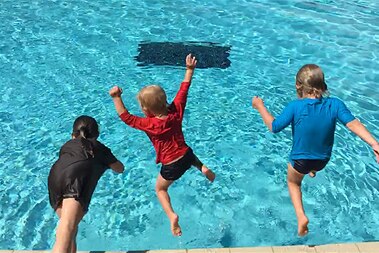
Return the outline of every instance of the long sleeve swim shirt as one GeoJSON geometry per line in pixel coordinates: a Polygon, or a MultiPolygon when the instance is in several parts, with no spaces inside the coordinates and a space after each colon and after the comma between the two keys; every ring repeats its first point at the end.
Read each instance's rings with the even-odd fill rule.
{"type": "Polygon", "coordinates": [[[332,151],[334,140],[334,134],[337,121],[338,121],[345,125],[355,119],[355,118],[343,102],[336,98],[322,98],[318,99],[313,99],[307,98],[303,99],[299,99],[288,104],[283,111],[272,123],[272,131],[275,133],[279,132],[291,124],[293,141],[292,149],[290,155],[290,160],[305,159],[316,159],[325,160],[330,158],[332,151]]]}
{"type": "Polygon", "coordinates": [[[182,130],[182,122],[187,99],[188,91],[190,86],[190,82],[182,82],[179,90],[169,108],[167,117],[163,119],[152,117],[139,117],[131,114],[127,111],[120,115],[121,120],[131,127],[144,131],[152,142],[156,152],[156,163],[167,164],[184,155],[189,148],[185,142],[182,130]]]}

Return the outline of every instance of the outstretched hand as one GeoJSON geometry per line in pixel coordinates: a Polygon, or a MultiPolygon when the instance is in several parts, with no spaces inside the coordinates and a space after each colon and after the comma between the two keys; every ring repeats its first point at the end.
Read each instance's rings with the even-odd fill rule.
{"type": "Polygon", "coordinates": [[[254,96],[252,100],[252,104],[253,108],[257,109],[263,106],[264,106],[264,102],[263,102],[262,98],[258,97],[259,96],[254,96]]]}
{"type": "Polygon", "coordinates": [[[123,92],[121,88],[117,86],[115,86],[111,88],[109,92],[109,95],[114,98],[115,97],[120,97],[122,93],[123,92]]]}
{"type": "Polygon", "coordinates": [[[379,144],[376,144],[372,146],[374,153],[378,164],[379,162],[379,144]]]}
{"type": "Polygon", "coordinates": [[[192,54],[188,54],[186,58],[186,65],[187,69],[194,69],[196,67],[197,61],[195,57],[192,57],[192,54]]]}

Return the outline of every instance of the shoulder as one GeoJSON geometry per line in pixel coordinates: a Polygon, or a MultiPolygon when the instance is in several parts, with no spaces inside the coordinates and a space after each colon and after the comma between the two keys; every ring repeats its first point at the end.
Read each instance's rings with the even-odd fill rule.
{"type": "Polygon", "coordinates": [[[295,99],[297,100],[294,100],[288,103],[287,107],[294,107],[304,103],[304,100],[300,99],[295,99]]]}
{"type": "Polygon", "coordinates": [[[346,106],[345,105],[345,104],[341,99],[334,97],[327,97],[323,99],[324,103],[327,103],[333,106],[334,107],[346,106]]]}
{"type": "Polygon", "coordinates": [[[67,150],[74,149],[79,146],[81,147],[81,145],[79,141],[77,140],[79,139],[70,139],[70,140],[66,142],[66,143],[62,145],[61,150],[67,150]]]}
{"type": "Polygon", "coordinates": [[[97,140],[93,140],[92,142],[95,148],[100,149],[102,151],[106,150],[110,150],[108,147],[101,142],[97,140]]]}
{"type": "Polygon", "coordinates": [[[308,107],[310,103],[308,99],[301,99],[299,98],[288,103],[283,112],[288,114],[292,114],[297,115],[303,113],[304,110],[308,107]]]}
{"type": "Polygon", "coordinates": [[[344,103],[342,100],[336,97],[325,97],[323,98],[325,101],[329,101],[333,103],[344,103]]]}
{"type": "MultiPolygon", "coordinates": [[[[107,146],[101,142],[97,140],[95,140],[93,141],[95,153],[95,157],[97,156],[99,157],[104,157],[113,156],[112,150],[107,146]]],[[[99,158],[101,159],[103,158],[99,158]]]]}
{"type": "Polygon", "coordinates": [[[290,102],[285,106],[285,110],[292,110],[294,111],[298,108],[302,107],[302,106],[304,103],[305,102],[301,99],[296,99],[298,100],[294,100],[290,102]]]}

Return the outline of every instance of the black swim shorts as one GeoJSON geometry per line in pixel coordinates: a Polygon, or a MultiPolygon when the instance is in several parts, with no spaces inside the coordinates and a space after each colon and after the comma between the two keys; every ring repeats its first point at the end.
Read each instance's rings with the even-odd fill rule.
{"type": "Polygon", "coordinates": [[[194,166],[200,170],[201,170],[203,164],[197,157],[193,152],[191,148],[189,148],[183,157],[179,159],[179,160],[167,165],[162,165],[160,172],[161,176],[166,180],[171,180],[171,181],[179,179],[191,166],[194,166]]]}
{"type": "Polygon", "coordinates": [[[329,159],[327,160],[318,160],[304,159],[300,159],[298,160],[291,160],[290,162],[294,169],[300,173],[303,174],[308,174],[312,171],[320,171],[326,166],[329,161],[329,159]]]}

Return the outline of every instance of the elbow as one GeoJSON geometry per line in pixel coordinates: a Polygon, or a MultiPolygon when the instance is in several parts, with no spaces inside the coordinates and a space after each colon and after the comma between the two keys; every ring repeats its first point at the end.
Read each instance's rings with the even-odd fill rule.
{"type": "Polygon", "coordinates": [[[273,134],[280,132],[281,128],[280,130],[277,124],[274,124],[275,120],[274,118],[273,120],[270,120],[272,121],[268,123],[267,126],[269,128],[270,132],[275,133],[273,134]]]}
{"type": "Polygon", "coordinates": [[[268,128],[270,132],[274,132],[273,129],[272,124],[268,124],[267,127],[268,128]]]}
{"type": "Polygon", "coordinates": [[[117,162],[113,164],[110,166],[113,171],[117,173],[123,173],[124,171],[124,165],[119,161],[117,161],[117,162]]]}
{"type": "Polygon", "coordinates": [[[117,173],[121,173],[120,174],[124,172],[125,170],[125,168],[123,164],[121,164],[117,172],[117,173]]]}
{"type": "Polygon", "coordinates": [[[126,111],[125,108],[124,110],[119,110],[117,111],[120,118],[126,111]]]}
{"type": "Polygon", "coordinates": [[[278,132],[276,128],[274,127],[273,126],[272,122],[271,122],[267,124],[267,126],[270,132],[275,133],[277,133],[278,132]]]}
{"type": "Polygon", "coordinates": [[[361,124],[359,120],[355,119],[345,124],[345,125],[349,130],[353,131],[357,126],[361,124]]]}

